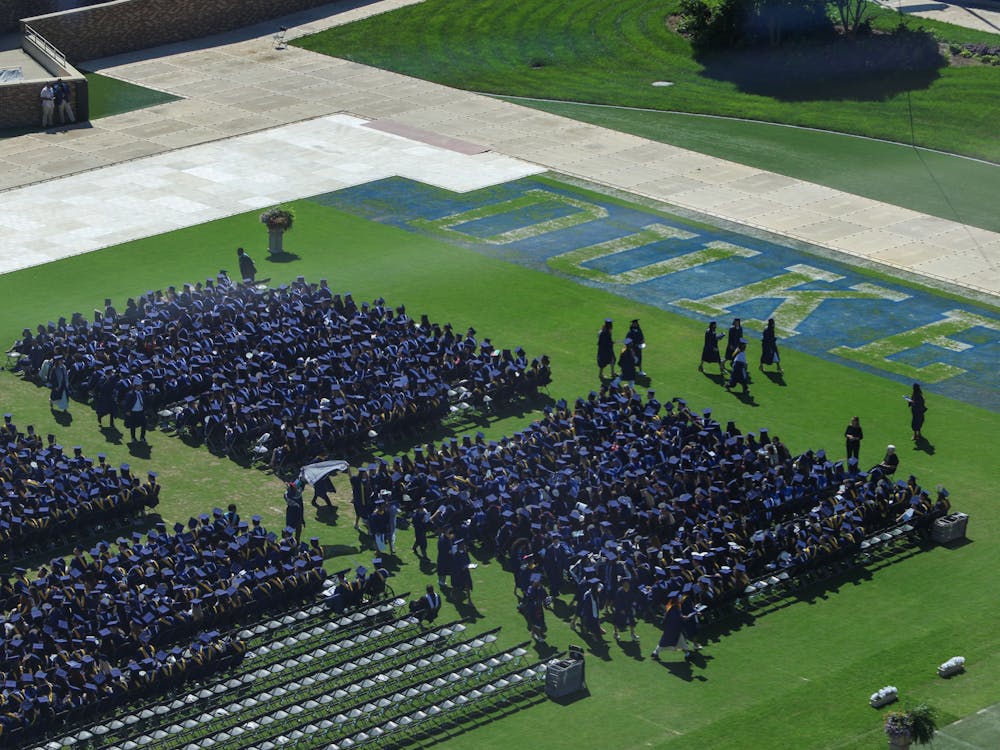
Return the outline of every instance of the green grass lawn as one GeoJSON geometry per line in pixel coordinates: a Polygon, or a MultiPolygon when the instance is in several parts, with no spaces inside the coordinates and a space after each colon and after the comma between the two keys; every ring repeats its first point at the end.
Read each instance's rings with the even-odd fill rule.
{"type": "Polygon", "coordinates": [[[180,98],[168,93],[140,86],[93,72],[87,72],[90,118],[92,120],[141,109],[176,100],[180,98]]]}
{"type": "MultiPolygon", "coordinates": [[[[254,212],[1,276],[0,338],[13,339],[22,327],[93,308],[107,295],[120,305],[127,295],[213,276],[220,267],[235,268],[235,247],[246,246],[274,285],[302,276],[329,279],[331,286],[364,301],[383,294],[391,304],[405,303],[411,316],[475,327],[499,346],[524,345],[530,356],[548,352],[553,362],[552,398],[583,395],[597,384],[593,350],[601,319],[641,317],[649,343],[644,364],[661,399],[684,395],[694,408],[713,407],[717,420],[733,419],[747,431],[767,426],[795,450],[824,447],[839,457],[843,428],[851,414],[860,414],[866,431],[862,463],[876,463],[887,441],[901,445],[902,474],[915,473],[926,485],[947,484],[956,508],[970,513],[970,543],[955,549],[936,548],[840,583],[835,589],[805,592],[799,601],[710,633],[704,661],[690,669],[669,655],[661,667],[647,658],[656,631],[643,625],[641,649],[608,643],[590,649],[587,668],[590,697],[565,706],[546,703],[449,739],[440,747],[457,749],[537,746],[555,750],[586,747],[755,748],[884,748],[880,714],[867,706],[868,695],[885,684],[896,684],[904,703],[928,700],[948,722],[995,702],[1000,663],[992,579],[1000,557],[995,492],[995,438],[1000,428],[999,415],[942,397],[933,397],[925,432],[937,451],[931,456],[906,445],[908,419],[899,384],[784,349],[787,388],[762,380],[755,386],[756,407],[741,402],[695,371],[704,325],[547,274],[498,261],[466,249],[352,217],[308,201],[298,201],[296,229],[286,237],[286,247],[300,259],[278,264],[265,259],[266,235],[254,212]],[[967,657],[968,674],[948,682],[934,677],[935,666],[956,653],[967,657]]],[[[0,404],[22,426],[33,422],[42,433],[55,432],[64,446],[81,445],[89,456],[103,450],[141,472],[156,466],[164,488],[160,511],[169,522],[236,501],[245,517],[259,511],[273,527],[283,514],[280,480],[259,471],[244,469],[162,434],[152,432],[150,458],[131,457],[125,445],[105,442],[89,407],[74,403],[70,427],[56,426],[47,408],[47,394],[8,373],[0,374],[0,404]]],[[[474,573],[476,610],[470,613],[482,629],[502,625],[505,645],[527,638],[515,610],[511,576],[487,558],[474,573]]],[[[341,480],[339,514],[307,514],[306,535],[316,534],[331,549],[330,571],[370,560],[352,527],[348,488],[341,480]]],[[[410,552],[409,532],[402,533],[396,591],[417,590],[432,579],[410,552]]],[[[532,414],[514,414],[482,426],[491,437],[509,433],[530,422],[532,414]]],[[[560,648],[579,639],[550,614],[551,641],[560,648]]]]}
{"type": "MultiPolygon", "coordinates": [[[[722,76],[711,77],[704,64],[694,59],[688,40],[671,30],[667,20],[679,8],[679,0],[625,0],[615,3],[581,0],[559,3],[531,0],[513,4],[496,0],[430,0],[295,41],[298,46],[466,89],[492,93],[713,114],[800,125],[909,142],[911,109],[917,144],[1000,162],[1000,141],[995,120],[995,93],[1000,87],[1000,68],[987,66],[946,67],[929,76],[882,75],[849,85],[817,79],[815,87],[783,91],[779,80],[737,83],[722,76]],[[653,88],[652,81],[673,81],[672,87],[653,88]]],[[[923,26],[947,41],[993,40],[995,36],[910,17],[904,21],[911,26],[923,26]]],[[[894,13],[879,10],[876,26],[891,27],[900,18],[894,13]]]]}
{"type": "Polygon", "coordinates": [[[511,99],[515,103],[632,134],[900,206],[931,215],[1000,232],[1000,213],[996,207],[996,196],[1000,194],[1000,166],[936,152],[917,150],[908,146],[868,140],[837,133],[791,128],[772,124],[654,111],[612,108],[590,105],[511,99]]]}

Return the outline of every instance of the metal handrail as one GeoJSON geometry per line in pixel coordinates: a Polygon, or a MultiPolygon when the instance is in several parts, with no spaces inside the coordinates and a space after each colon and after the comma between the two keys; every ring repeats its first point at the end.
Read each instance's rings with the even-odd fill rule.
{"type": "Polygon", "coordinates": [[[23,38],[30,41],[39,47],[51,58],[60,64],[64,69],[69,65],[66,57],[61,51],[42,36],[30,26],[28,24],[24,24],[23,38]]]}

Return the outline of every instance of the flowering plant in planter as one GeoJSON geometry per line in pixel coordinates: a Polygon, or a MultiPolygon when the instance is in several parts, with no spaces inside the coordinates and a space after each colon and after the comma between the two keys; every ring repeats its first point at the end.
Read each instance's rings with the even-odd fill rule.
{"type": "Polygon", "coordinates": [[[891,739],[898,739],[909,740],[918,745],[926,744],[932,741],[937,728],[935,711],[924,703],[903,711],[894,711],[886,714],[884,727],[887,736],[891,739]]]}
{"type": "Polygon", "coordinates": [[[278,230],[287,231],[291,230],[295,217],[293,210],[276,207],[267,210],[260,215],[260,219],[261,223],[265,224],[269,230],[278,230]]]}
{"type": "Polygon", "coordinates": [[[884,726],[886,735],[890,738],[911,738],[912,722],[907,712],[893,711],[886,714],[884,726]]]}

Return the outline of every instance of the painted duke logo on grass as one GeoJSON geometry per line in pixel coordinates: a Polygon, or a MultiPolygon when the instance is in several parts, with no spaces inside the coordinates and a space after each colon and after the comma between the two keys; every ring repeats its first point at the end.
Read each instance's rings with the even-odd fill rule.
{"type": "Polygon", "coordinates": [[[1000,318],[995,311],[880,279],[873,281],[856,269],[781,244],[680,219],[651,209],[583,191],[545,178],[530,178],[460,195],[397,177],[318,196],[315,200],[378,221],[446,239],[504,259],[578,279],[581,283],[607,288],[623,296],[702,320],[716,319],[724,328],[732,317],[741,317],[745,329],[762,331],[765,320],[774,317],[785,345],[901,380],[935,385],[936,391],[1000,411],[1000,390],[995,365],[1000,359],[1000,318]]]}

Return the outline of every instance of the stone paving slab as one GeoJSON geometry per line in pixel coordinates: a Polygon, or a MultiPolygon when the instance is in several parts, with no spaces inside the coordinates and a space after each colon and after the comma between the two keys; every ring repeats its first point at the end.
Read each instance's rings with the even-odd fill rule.
{"type": "MultiPolygon", "coordinates": [[[[0,273],[12,270],[302,197],[399,175],[460,193],[542,172],[542,167],[494,153],[467,154],[368,128],[365,121],[345,115],[333,115],[224,140],[213,137],[209,143],[27,187],[5,193],[0,225],[13,231],[0,233],[0,273]]],[[[189,127],[176,131],[173,121],[163,121],[149,140],[210,136],[208,129],[189,127]]],[[[50,163],[35,161],[34,166],[43,171],[50,169],[50,163]]],[[[51,148],[35,148],[51,156],[51,148]]],[[[110,130],[107,136],[122,136],[110,130]]]]}
{"type": "MultiPolygon", "coordinates": [[[[123,159],[244,134],[251,144],[260,130],[302,121],[293,131],[307,142],[323,121],[306,119],[340,111],[368,121],[390,118],[405,127],[430,130],[440,138],[477,143],[522,162],[748,225],[1000,297],[1000,235],[819,186],[482,96],[294,48],[276,49],[271,39],[276,21],[224,35],[88,63],[87,67],[137,84],[167,90],[186,99],[138,112],[106,118],[88,128],[56,130],[0,141],[0,186],[17,184],[7,174],[29,181],[63,164],[81,170],[101,167],[118,151],[123,159]],[[107,132],[114,132],[122,138],[108,147],[107,132]]],[[[347,9],[332,5],[281,20],[291,38],[405,5],[417,0],[382,0],[347,9]]],[[[303,182],[281,199],[303,197],[327,188],[303,182]]],[[[225,210],[246,210],[244,196],[225,210]]],[[[376,163],[385,156],[377,148],[366,158],[376,163]]],[[[257,168],[289,172],[274,163],[257,168]]],[[[336,164],[318,170],[336,174],[336,164]]]]}

